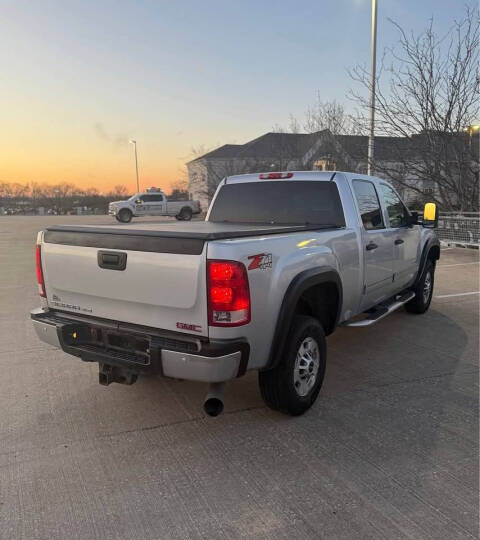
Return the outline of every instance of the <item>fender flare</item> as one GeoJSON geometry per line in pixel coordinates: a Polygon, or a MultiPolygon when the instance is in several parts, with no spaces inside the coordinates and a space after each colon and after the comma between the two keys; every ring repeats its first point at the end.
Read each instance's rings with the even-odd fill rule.
{"type": "Polygon", "coordinates": [[[335,321],[332,331],[337,326],[340,317],[343,300],[343,289],[341,280],[337,270],[329,266],[323,266],[303,271],[296,275],[290,283],[284,295],[278,316],[273,339],[270,350],[268,361],[263,370],[271,369],[277,366],[280,360],[280,351],[284,348],[288,334],[289,329],[294,316],[294,310],[302,294],[308,289],[314,286],[324,283],[332,283],[336,286],[338,295],[338,303],[335,321]]]}
{"type": "Polygon", "coordinates": [[[439,260],[440,256],[440,243],[437,237],[431,237],[426,241],[422,251],[419,267],[417,274],[411,286],[414,287],[416,286],[422,275],[426,265],[427,261],[429,258],[429,254],[432,249],[438,249],[438,256],[435,256],[434,261],[439,260]]]}

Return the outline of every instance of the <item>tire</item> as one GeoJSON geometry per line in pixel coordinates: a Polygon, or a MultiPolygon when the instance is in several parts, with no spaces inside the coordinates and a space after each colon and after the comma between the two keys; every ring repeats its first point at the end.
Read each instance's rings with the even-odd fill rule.
{"type": "Polygon", "coordinates": [[[129,210],[125,208],[123,209],[121,209],[119,213],[117,218],[120,222],[124,223],[128,223],[131,221],[132,217],[132,212],[129,210]]]}
{"type": "Polygon", "coordinates": [[[179,215],[179,219],[182,220],[188,221],[191,220],[192,216],[193,213],[191,208],[189,207],[185,207],[183,208],[182,208],[179,215]]]}
{"type": "Polygon", "coordinates": [[[434,283],[434,270],[435,268],[433,262],[429,259],[426,264],[422,276],[413,290],[415,293],[415,297],[404,305],[408,313],[418,314],[422,314],[426,312],[430,305],[433,293],[434,283]]]}
{"type": "Polygon", "coordinates": [[[183,220],[183,219],[180,214],[178,214],[175,216],[176,220],[180,221],[183,220]]]}
{"type": "Polygon", "coordinates": [[[326,341],[324,331],[320,323],[316,319],[306,316],[296,316],[293,320],[279,365],[273,369],[259,372],[259,384],[262,397],[269,408],[294,416],[298,416],[306,412],[316,400],[324,379],[326,364],[326,341]],[[316,356],[318,360],[315,363],[315,345],[317,352],[316,356]],[[300,356],[301,350],[305,353],[300,356]]]}

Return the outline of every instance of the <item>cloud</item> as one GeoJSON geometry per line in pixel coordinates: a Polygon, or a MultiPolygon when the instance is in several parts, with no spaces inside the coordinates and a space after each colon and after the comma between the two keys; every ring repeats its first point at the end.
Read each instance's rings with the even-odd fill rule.
{"type": "Polygon", "coordinates": [[[109,137],[102,123],[97,121],[94,125],[94,129],[96,134],[100,139],[105,140],[109,140],[109,137]]]}
{"type": "Polygon", "coordinates": [[[97,122],[93,125],[96,136],[103,141],[111,143],[114,148],[120,148],[125,147],[128,143],[129,139],[127,135],[123,134],[112,134],[107,131],[103,123],[97,122]]]}
{"type": "Polygon", "coordinates": [[[116,135],[113,140],[113,145],[118,148],[123,147],[127,145],[129,141],[129,138],[125,135],[116,135]]]}

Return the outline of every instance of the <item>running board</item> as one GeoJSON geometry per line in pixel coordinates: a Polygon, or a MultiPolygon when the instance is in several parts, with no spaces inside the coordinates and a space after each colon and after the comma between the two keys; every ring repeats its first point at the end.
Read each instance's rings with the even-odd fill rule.
{"type": "Polygon", "coordinates": [[[387,305],[380,305],[375,308],[375,311],[366,318],[357,321],[345,322],[340,326],[351,327],[365,327],[373,325],[393,312],[415,297],[415,293],[413,291],[409,291],[401,295],[397,295],[392,303],[387,305]]]}

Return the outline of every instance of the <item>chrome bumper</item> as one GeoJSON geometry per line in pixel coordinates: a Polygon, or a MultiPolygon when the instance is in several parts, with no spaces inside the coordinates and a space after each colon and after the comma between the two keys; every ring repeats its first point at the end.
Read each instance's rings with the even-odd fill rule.
{"type": "MultiPolygon", "coordinates": [[[[144,374],[157,373],[167,377],[181,379],[206,382],[222,382],[233,379],[244,374],[247,366],[249,349],[247,344],[230,342],[220,343],[207,343],[197,352],[185,352],[177,350],[171,350],[159,344],[156,350],[152,352],[149,364],[137,365],[133,362],[129,362],[119,355],[109,355],[108,351],[92,352],[92,348],[82,348],[81,344],[77,347],[66,343],[62,336],[63,328],[77,325],[81,327],[85,323],[76,319],[69,319],[67,314],[52,315],[40,309],[31,312],[32,322],[36,333],[40,340],[73,355],[78,356],[87,361],[92,361],[112,365],[126,365],[132,369],[144,374]],[[238,350],[232,350],[238,346],[238,350]]],[[[95,321],[90,325],[98,326],[95,321]]],[[[128,331],[135,332],[134,327],[128,331]]],[[[177,335],[177,339],[182,339],[177,335]]]]}
{"type": "Polygon", "coordinates": [[[161,358],[163,375],[174,378],[208,382],[221,382],[236,378],[239,370],[241,355],[240,351],[217,357],[210,357],[186,353],[182,353],[177,351],[161,350],[161,358]]]}

